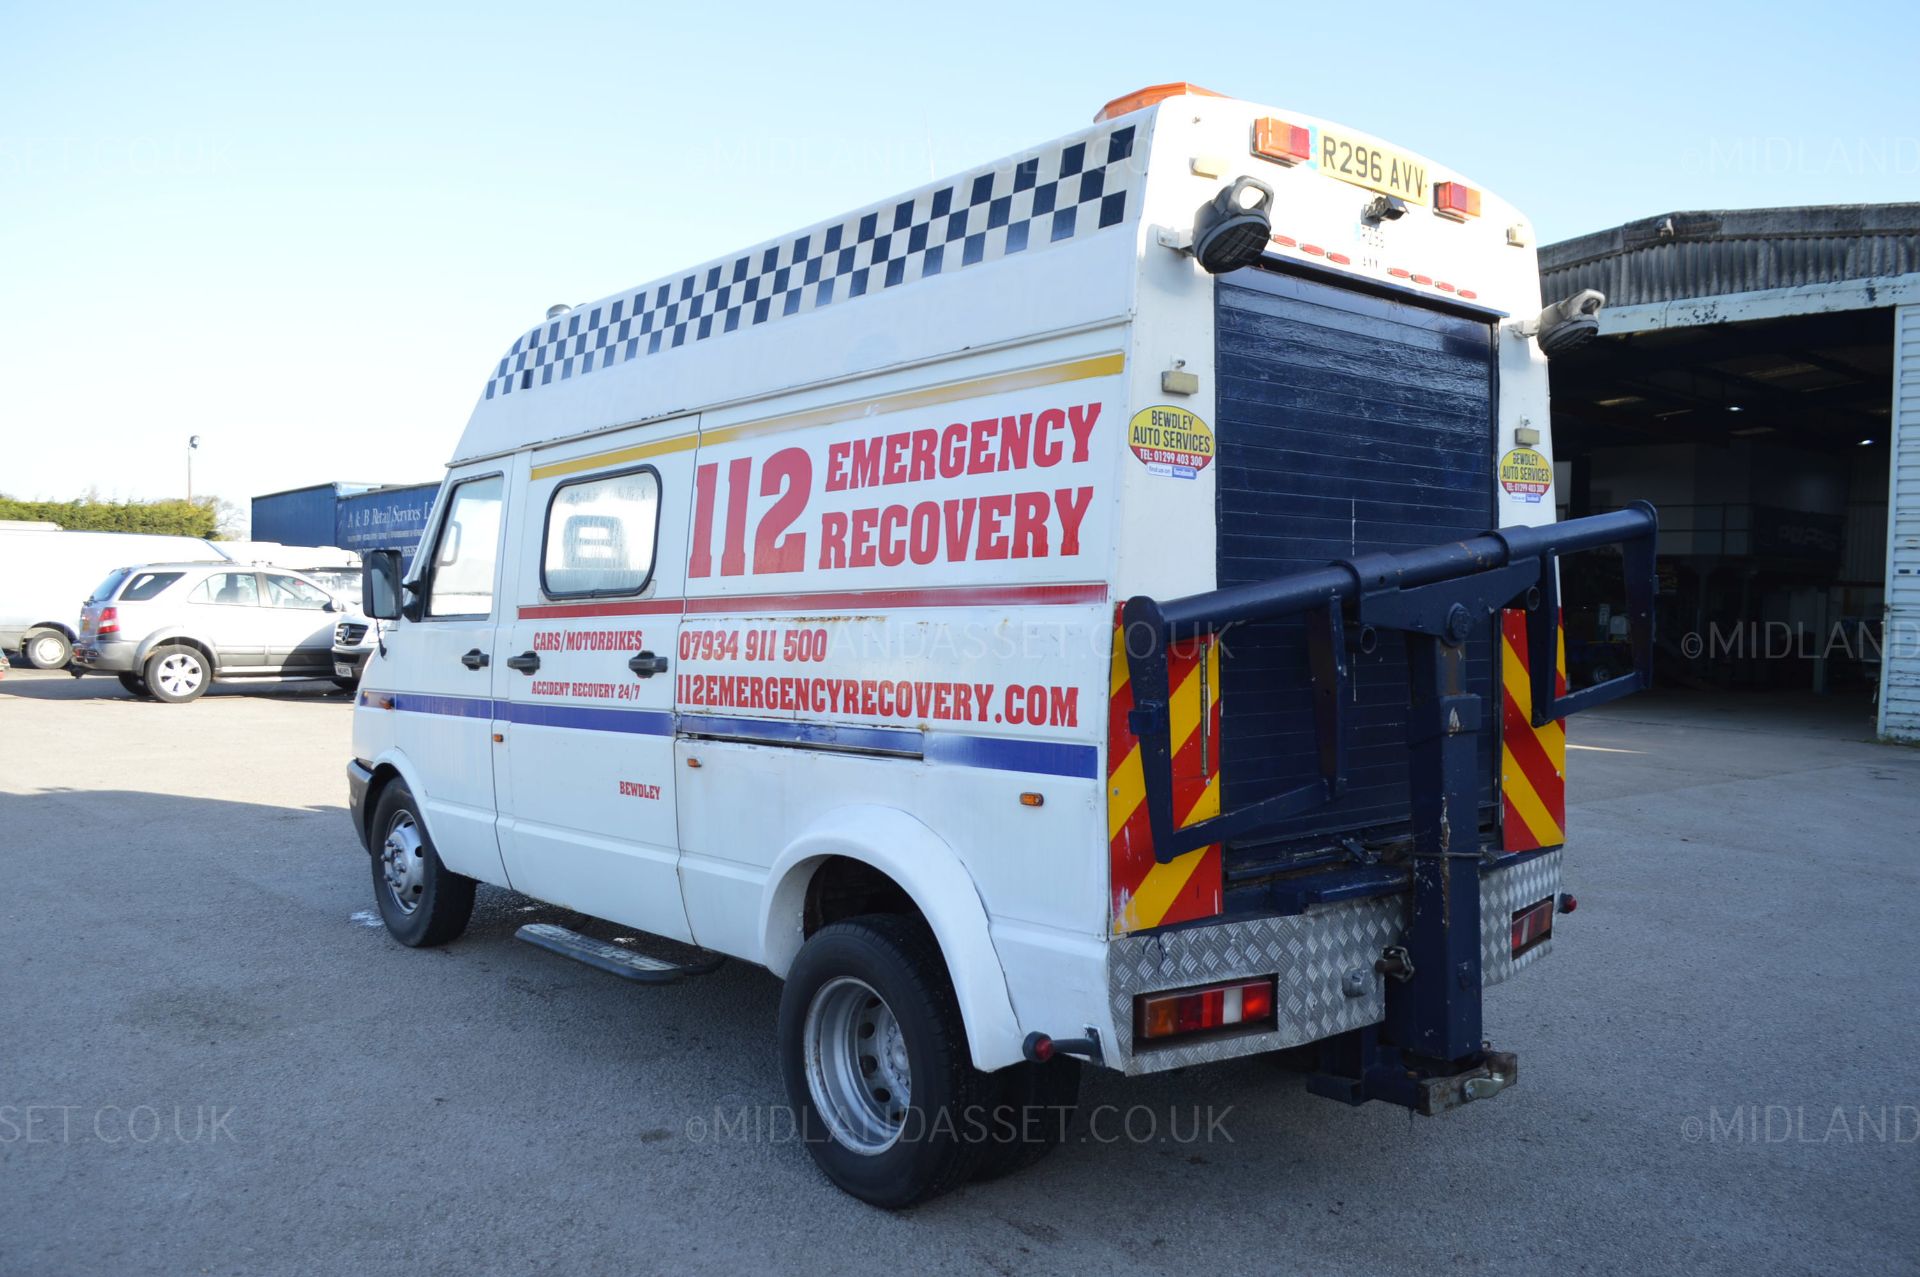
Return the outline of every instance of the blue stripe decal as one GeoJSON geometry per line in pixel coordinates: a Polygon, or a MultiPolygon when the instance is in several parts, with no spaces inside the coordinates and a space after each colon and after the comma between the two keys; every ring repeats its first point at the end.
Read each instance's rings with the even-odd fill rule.
{"type": "Polygon", "coordinates": [[[570,729],[662,736],[674,735],[674,717],[671,712],[654,710],[631,710],[513,702],[496,702],[503,717],[512,723],[570,729]]]}
{"type": "Polygon", "coordinates": [[[1096,746],[1054,742],[928,733],[925,739],[924,756],[928,761],[950,765],[1089,779],[1098,778],[1096,746]]]}
{"type": "Polygon", "coordinates": [[[474,718],[492,718],[494,713],[494,703],[491,699],[395,692],[391,694],[392,708],[397,711],[474,718]]]}
{"type": "MultiPolygon", "coordinates": [[[[681,733],[735,737],[784,744],[862,749],[921,755],[926,761],[945,765],[1085,779],[1098,779],[1098,750],[1093,745],[964,735],[899,728],[865,727],[801,721],[682,714],[677,721],[681,733]]],[[[675,735],[676,715],[666,711],[537,704],[464,697],[393,692],[393,708],[398,711],[470,718],[502,717],[508,722],[565,729],[659,736],[675,735]]]]}
{"type": "Polygon", "coordinates": [[[682,733],[748,738],[774,743],[889,751],[919,755],[922,751],[924,733],[916,729],[862,727],[802,721],[683,714],[679,720],[682,733]]]}

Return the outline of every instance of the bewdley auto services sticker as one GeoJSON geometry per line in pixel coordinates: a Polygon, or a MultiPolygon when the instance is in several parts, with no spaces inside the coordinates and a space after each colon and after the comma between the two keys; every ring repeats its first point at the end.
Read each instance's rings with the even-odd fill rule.
{"type": "Polygon", "coordinates": [[[1205,421],[1188,410],[1168,405],[1144,408],[1131,418],[1128,429],[1128,446],[1153,474],[1192,479],[1212,461],[1215,451],[1215,439],[1205,421]]]}
{"type": "Polygon", "coordinates": [[[1553,477],[1551,463],[1540,453],[1529,447],[1521,446],[1511,450],[1502,457],[1499,467],[1499,482],[1508,493],[1528,503],[1537,503],[1550,488],[1553,477]]]}

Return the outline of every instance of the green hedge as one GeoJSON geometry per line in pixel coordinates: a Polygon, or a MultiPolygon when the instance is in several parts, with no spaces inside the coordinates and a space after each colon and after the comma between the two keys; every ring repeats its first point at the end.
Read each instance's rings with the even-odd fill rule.
{"type": "Polygon", "coordinates": [[[191,536],[209,538],[216,535],[218,520],[215,498],[209,497],[190,501],[176,499],[147,502],[116,502],[89,500],[62,502],[29,502],[0,497],[0,520],[45,521],[56,523],[65,530],[91,530],[191,536]]]}

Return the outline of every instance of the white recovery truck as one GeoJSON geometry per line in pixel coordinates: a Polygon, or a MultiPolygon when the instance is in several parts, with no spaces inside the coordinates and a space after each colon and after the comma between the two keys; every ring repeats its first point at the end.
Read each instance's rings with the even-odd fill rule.
{"type": "Polygon", "coordinates": [[[1430,1113],[1492,1095],[1517,1080],[1514,1054],[1485,1045],[1481,993],[1544,955],[1563,910],[1564,714],[1644,685],[1651,651],[1652,510],[1641,508],[1554,525],[1547,356],[1592,334],[1597,294],[1542,306],[1529,223],[1462,173],[1326,120],[1169,84],[1114,102],[1074,135],[531,324],[492,366],[407,579],[390,552],[369,556],[366,611],[388,622],[358,694],[350,775],[353,817],[387,926],[406,945],[439,945],[460,934],[483,881],[690,947],[672,960],[543,923],[522,938],[635,980],[685,978],[734,957],[785,978],[778,1049],[801,1132],[834,1183],[891,1207],[1024,1163],[1059,1138],[1059,1122],[1025,1120],[1072,1103],[1083,1062],[1135,1074],[1312,1044],[1314,1090],[1353,1103],[1378,1098],[1430,1113]],[[1558,554],[1621,547],[1639,667],[1606,685],[1569,692],[1556,674],[1558,554]]]}

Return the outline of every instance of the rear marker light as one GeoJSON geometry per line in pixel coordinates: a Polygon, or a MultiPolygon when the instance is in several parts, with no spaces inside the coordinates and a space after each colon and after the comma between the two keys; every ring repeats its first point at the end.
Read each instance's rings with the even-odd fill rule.
{"type": "Polygon", "coordinates": [[[1275,990],[1273,977],[1242,981],[1191,990],[1143,995],[1136,998],[1136,1034],[1141,1041],[1155,1041],[1218,1030],[1272,1025],[1275,1017],[1275,990]]]}
{"type": "Polygon", "coordinates": [[[1311,158],[1311,135],[1309,129],[1269,117],[1256,120],[1254,127],[1253,154],[1289,166],[1311,158]]]}
{"type": "Polygon", "coordinates": [[[1458,222],[1481,215],[1481,192],[1458,182],[1442,182],[1435,185],[1435,212],[1458,222]]]}
{"type": "Polygon", "coordinates": [[[1555,897],[1549,897],[1514,913],[1511,931],[1511,951],[1513,956],[1518,956],[1550,938],[1556,902],[1555,897]]]}

